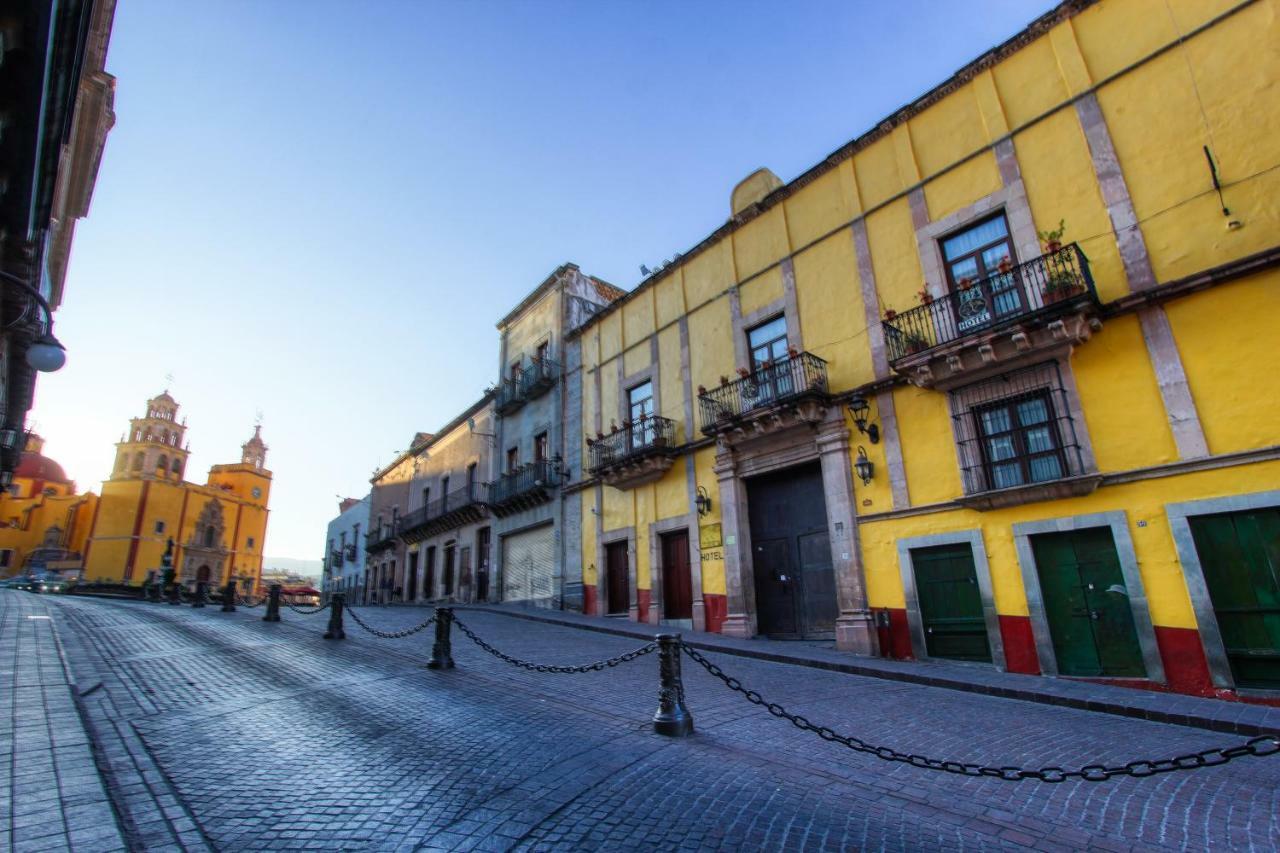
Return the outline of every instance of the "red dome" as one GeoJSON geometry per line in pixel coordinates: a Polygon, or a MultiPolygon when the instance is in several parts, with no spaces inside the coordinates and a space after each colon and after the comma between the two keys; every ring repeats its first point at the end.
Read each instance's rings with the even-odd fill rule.
{"type": "Polygon", "coordinates": [[[17,478],[22,478],[67,484],[71,483],[63,469],[57,462],[39,453],[31,452],[23,452],[13,474],[17,478]]]}

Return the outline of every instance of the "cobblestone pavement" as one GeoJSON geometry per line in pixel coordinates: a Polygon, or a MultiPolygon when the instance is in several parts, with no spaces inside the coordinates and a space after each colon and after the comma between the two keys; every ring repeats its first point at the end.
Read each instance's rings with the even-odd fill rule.
{"type": "MultiPolygon", "coordinates": [[[[431,631],[400,640],[376,640],[348,620],[346,642],[321,640],[328,615],[303,616],[285,609],[282,623],[263,623],[260,610],[232,613],[129,602],[58,597],[46,600],[78,682],[101,681],[104,687],[83,700],[90,726],[112,763],[107,779],[128,842],[135,847],[247,849],[757,849],[780,850],[917,849],[1277,849],[1280,845],[1280,758],[1236,760],[1230,766],[1099,784],[1071,781],[1055,785],[957,777],[888,763],[822,741],[750,705],[685,658],[686,696],[698,733],[680,741],[657,736],[649,729],[657,692],[656,655],[584,676],[525,672],[491,657],[454,631],[455,671],[427,671],[431,631]]],[[[1174,756],[1237,741],[1231,735],[1063,708],[707,653],[745,684],[822,724],[906,751],[995,764],[1075,766],[1174,756]]],[[[636,640],[461,609],[458,616],[496,647],[536,662],[582,663],[635,648],[636,640]]],[[[360,608],[363,619],[381,629],[407,628],[430,614],[417,608],[360,608]]]]}

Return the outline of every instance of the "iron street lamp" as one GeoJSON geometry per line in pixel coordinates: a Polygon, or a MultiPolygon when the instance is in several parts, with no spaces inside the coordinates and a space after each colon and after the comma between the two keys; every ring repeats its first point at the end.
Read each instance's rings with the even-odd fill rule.
{"type": "Polygon", "coordinates": [[[5,280],[18,285],[28,296],[34,300],[45,315],[44,330],[29,347],[26,356],[28,364],[36,370],[43,372],[57,371],[65,364],[66,358],[65,348],[52,334],[53,321],[51,309],[39,290],[29,282],[13,274],[0,271],[5,280]]]}
{"type": "Polygon", "coordinates": [[[869,484],[874,475],[874,463],[868,459],[865,448],[860,445],[857,447],[858,455],[854,465],[855,471],[865,486],[869,484]]]}
{"type": "Polygon", "coordinates": [[[712,505],[712,500],[704,487],[698,485],[695,500],[695,504],[699,517],[704,517],[711,511],[712,505]]]}
{"type": "Polygon", "coordinates": [[[865,397],[858,396],[849,401],[848,408],[853,419],[860,432],[868,436],[870,442],[874,444],[879,442],[880,435],[878,425],[872,423],[868,425],[868,418],[870,407],[865,397]]]}

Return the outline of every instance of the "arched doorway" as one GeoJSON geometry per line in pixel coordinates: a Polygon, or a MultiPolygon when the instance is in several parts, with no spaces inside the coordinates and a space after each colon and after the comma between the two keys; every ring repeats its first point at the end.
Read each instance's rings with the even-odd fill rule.
{"type": "Polygon", "coordinates": [[[207,563],[199,567],[197,571],[196,579],[198,583],[208,583],[210,578],[211,570],[207,563]]]}

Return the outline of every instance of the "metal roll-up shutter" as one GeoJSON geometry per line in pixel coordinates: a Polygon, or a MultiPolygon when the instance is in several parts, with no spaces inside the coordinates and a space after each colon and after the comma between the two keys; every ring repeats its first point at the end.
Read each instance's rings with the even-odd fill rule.
{"type": "Polygon", "coordinates": [[[553,547],[553,526],[547,526],[503,537],[503,600],[510,602],[523,602],[546,605],[551,602],[553,595],[554,554],[553,547]]]}

